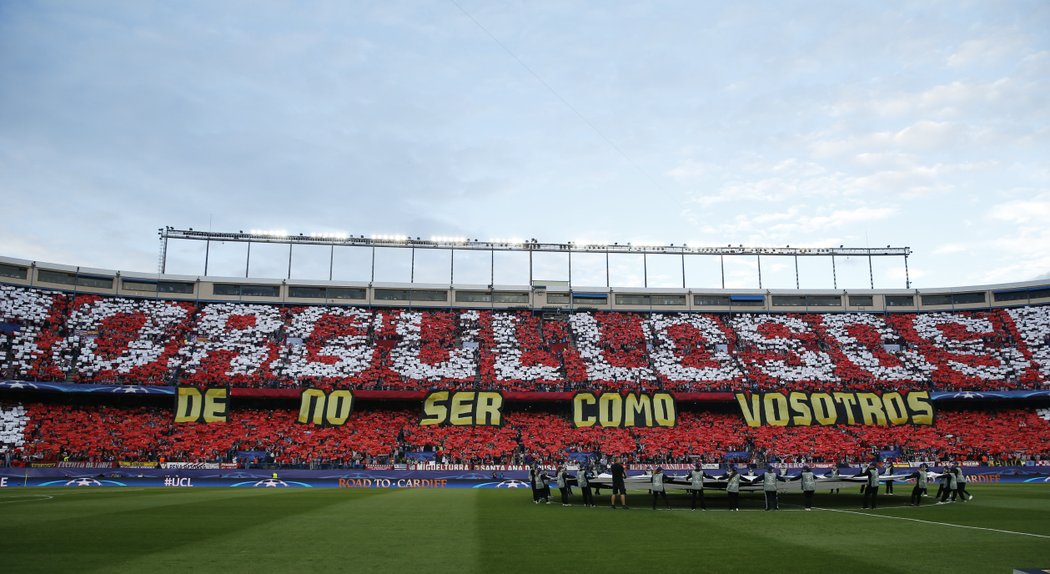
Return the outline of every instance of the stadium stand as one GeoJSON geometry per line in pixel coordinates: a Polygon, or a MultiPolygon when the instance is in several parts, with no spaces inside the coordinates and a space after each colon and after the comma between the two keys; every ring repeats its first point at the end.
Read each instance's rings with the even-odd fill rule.
{"type": "Polygon", "coordinates": [[[285,306],[269,304],[205,303],[65,294],[0,284],[0,371],[7,379],[148,385],[211,384],[251,387],[318,387],[383,390],[425,390],[436,386],[524,391],[562,391],[578,389],[660,389],[680,391],[875,389],[976,390],[1044,389],[1050,380],[1050,307],[923,313],[702,314],[698,313],[574,312],[564,321],[547,320],[539,313],[517,311],[373,309],[338,306],[285,306]]]}
{"type": "Polygon", "coordinates": [[[276,462],[290,466],[322,465],[345,466],[376,462],[404,462],[416,451],[433,452],[435,460],[453,463],[519,464],[530,460],[561,461],[575,453],[624,456],[633,462],[661,463],[689,462],[698,457],[717,462],[725,460],[728,453],[751,451],[758,461],[855,462],[867,460],[878,450],[899,450],[903,459],[1004,462],[1015,459],[1050,458],[1050,421],[1033,409],[941,411],[934,426],[747,427],[737,414],[705,412],[681,413],[678,426],[667,428],[573,428],[566,418],[551,413],[511,412],[502,427],[418,426],[418,412],[402,409],[373,409],[356,411],[343,427],[318,427],[296,423],[297,412],[286,409],[238,409],[226,424],[174,424],[170,409],[157,407],[75,406],[60,404],[31,403],[3,411],[3,438],[9,445],[24,441],[20,456],[27,459],[97,461],[139,460],[232,461],[238,451],[266,451],[276,462]]]}
{"type": "MultiPolygon", "coordinates": [[[[289,390],[307,388],[421,392],[436,389],[486,389],[517,392],[626,391],[765,391],[900,390],[957,391],[1038,390],[1050,389],[1050,306],[958,311],[873,313],[719,313],[582,311],[554,314],[528,310],[424,309],[172,300],[61,292],[0,284],[0,374],[6,380],[97,384],[222,386],[289,390]]],[[[420,426],[418,411],[387,405],[357,409],[342,428],[297,424],[295,410],[236,407],[226,424],[175,424],[170,409],[153,406],[115,406],[104,401],[82,406],[32,400],[0,407],[0,451],[19,460],[136,460],[231,461],[240,451],[266,451],[270,460],[289,466],[346,466],[420,458],[455,463],[519,464],[536,459],[553,462],[577,455],[621,455],[634,462],[724,461],[743,452],[752,460],[859,462],[882,450],[899,451],[903,458],[989,462],[1050,457],[1050,410],[981,404],[978,409],[939,408],[934,426],[747,427],[740,414],[686,407],[671,428],[573,428],[568,418],[532,404],[517,404],[499,427],[420,426]]]]}

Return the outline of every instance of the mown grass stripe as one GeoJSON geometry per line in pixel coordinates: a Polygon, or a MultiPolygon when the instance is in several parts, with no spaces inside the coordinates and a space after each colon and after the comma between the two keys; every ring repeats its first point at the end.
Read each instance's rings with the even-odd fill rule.
{"type": "Polygon", "coordinates": [[[1050,536],[1039,534],[976,526],[934,521],[890,515],[870,513],[829,508],[824,508],[814,507],[821,511],[851,514],[876,518],[891,519],[943,526],[958,528],[988,531],[993,532],[1050,539],[1050,536]]]}

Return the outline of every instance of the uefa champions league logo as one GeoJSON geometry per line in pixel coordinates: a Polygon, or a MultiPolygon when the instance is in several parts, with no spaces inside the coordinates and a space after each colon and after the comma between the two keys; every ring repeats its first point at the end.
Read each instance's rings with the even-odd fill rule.
{"type": "Polygon", "coordinates": [[[149,392],[145,387],[130,385],[113,388],[111,392],[118,394],[130,394],[147,393],[149,392]]]}
{"type": "Polygon", "coordinates": [[[79,487],[94,487],[117,486],[127,486],[127,484],[119,481],[111,480],[100,480],[89,477],[79,477],[67,480],[54,480],[41,483],[37,486],[56,486],[79,487]]]}
{"type": "Polygon", "coordinates": [[[310,488],[311,485],[303,482],[293,481],[285,481],[274,478],[262,479],[264,480],[241,482],[230,485],[234,487],[271,488],[290,488],[299,487],[310,488]]]}
{"type": "Polygon", "coordinates": [[[471,488],[528,488],[530,487],[529,483],[524,481],[511,479],[512,480],[505,480],[501,482],[486,482],[473,485],[471,488]]]}
{"type": "Polygon", "coordinates": [[[39,389],[39,386],[33,383],[17,381],[5,381],[0,384],[2,386],[11,389],[39,389]]]}
{"type": "Polygon", "coordinates": [[[965,391],[963,392],[958,392],[952,395],[952,398],[962,399],[985,398],[982,393],[970,391],[965,391]]]}

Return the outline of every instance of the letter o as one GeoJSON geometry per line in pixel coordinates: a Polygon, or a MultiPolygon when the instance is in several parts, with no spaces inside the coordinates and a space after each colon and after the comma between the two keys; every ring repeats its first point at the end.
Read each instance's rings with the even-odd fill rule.
{"type": "Polygon", "coordinates": [[[603,393],[599,399],[599,420],[602,427],[618,427],[622,426],[623,418],[623,398],[617,393],[603,393]]]}

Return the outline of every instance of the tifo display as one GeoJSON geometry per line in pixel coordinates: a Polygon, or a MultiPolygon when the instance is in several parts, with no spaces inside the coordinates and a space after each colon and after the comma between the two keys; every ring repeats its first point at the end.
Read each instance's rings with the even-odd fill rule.
{"type": "Polygon", "coordinates": [[[664,390],[675,393],[713,391],[849,391],[1045,389],[1050,378],[1050,306],[960,312],[868,314],[742,314],[579,312],[551,317],[527,311],[380,309],[334,306],[309,307],[234,303],[197,303],[68,294],[0,285],[0,373],[7,379],[96,383],[296,388],[305,387],[416,392],[448,387],[531,392],[664,390]]]}

